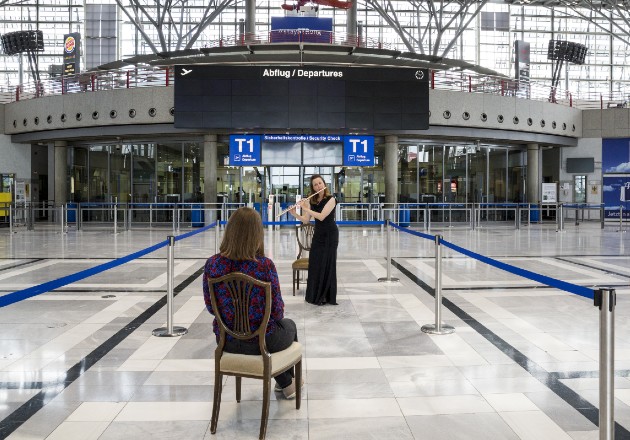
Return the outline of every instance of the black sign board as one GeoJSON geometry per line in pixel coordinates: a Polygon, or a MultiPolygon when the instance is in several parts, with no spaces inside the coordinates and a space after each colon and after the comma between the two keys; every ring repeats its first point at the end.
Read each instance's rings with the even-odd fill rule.
{"type": "Polygon", "coordinates": [[[71,33],[64,35],[63,71],[63,75],[73,75],[80,72],[80,68],[77,67],[80,66],[80,33],[71,33]]]}
{"type": "Polygon", "coordinates": [[[429,128],[429,87],[427,70],[415,68],[372,68],[316,66],[235,66],[189,65],[175,67],[175,128],[283,129],[331,129],[368,131],[385,130],[423,130],[429,128]]]}

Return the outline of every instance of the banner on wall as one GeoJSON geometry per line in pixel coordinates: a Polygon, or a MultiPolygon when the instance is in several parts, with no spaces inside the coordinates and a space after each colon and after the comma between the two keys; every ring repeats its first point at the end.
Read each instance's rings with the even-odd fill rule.
{"type": "Polygon", "coordinates": [[[620,208],[623,207],[623,219],[630,219],[630,175],[624,176],[604,176],[603,181],[603,202],[605,206],[605,219],[619,219],[621,210],[620,208]]]}
{"type": "Polygon", "coordinates": [[[542,204],[550,204],[557,203],[557,183],[542,183],[542,204]]]}

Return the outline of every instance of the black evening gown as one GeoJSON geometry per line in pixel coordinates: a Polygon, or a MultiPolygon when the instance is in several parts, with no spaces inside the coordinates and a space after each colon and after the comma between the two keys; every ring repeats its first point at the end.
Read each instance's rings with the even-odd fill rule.
{"type": "MultiPolygon", "coordinates": [[[[306,301],[313,304],[321,304],[325,302],[331,304],[336,304],[337,286],[336,268],[337,250],[339,238],[338,228],[335,222],[335,207],[323,221],[315,220],[315,228],[309,255],[309,263],[307,284],[307,288],[305,296],[306,301]]],[[[311,204],[310,208],[315,211],[320,213],[332,196],[322,198],[324,199],[316,205],[311,204]]]]}

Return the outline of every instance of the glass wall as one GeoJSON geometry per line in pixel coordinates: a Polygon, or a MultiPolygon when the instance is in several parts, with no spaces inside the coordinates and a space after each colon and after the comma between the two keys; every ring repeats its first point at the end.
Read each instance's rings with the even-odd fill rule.
{"type": "Polygon", "coordinates": [[[424,144],[399,146],[399,160],[398,164],[399,182],[399,203],[493,203],[521,200],[524,193],[526,172],[524,163],[525,153],[520,149],[501,146],[469,144],[439,145],[424,144]]]}
{"type": "MultiPolygon", "coordinates": [[[[166,143],[142,142],[68,147],[69,202],[111,202],[115,196],[119,203],[203,203],[204,167],[201,142],[192,141],[175,141],[166,143]]],[[[526,154],[523,149],[516,147],[462,143],[439,144],[418,142],[411,144],[400,144],[398,152],[398,193],[400,203],[480,203],[523,202],[526,185],[526,154]]],[[[317,166],[282,166],[234,167],[225,164],[220,160],[217,172],[217,202],[244,203],[266,201],[270,192],[276,195],[281,203],[295,202],[295,194],[308,194],[308,179],[313,173],[321,174],[340,202],[365,203],[384,203],[385,177],[381,162],[384,152],[383,144],[375,146],[375,167],[317,166]]],[[[219,160],[225,155],[221,145],[217,152],[219,160]]]]}
{"type": "Polygon", "coordinates": [[[69,202],[100,202],[111,203],[116,196],[118,203],[179,202],[203,202],[203,161],[201,144],[196,142],[178,141],[165,144],[145,142],[104,145],[81,145],[68,148],[69,202]]]}
{"type": "Polygon", "coordinates": [[[153,144],[136,144],[132,146],[133,162],[133,202],[140,203],[154,202],[156,200],[152,197],[156,194],[156,146],[153,144]]]}

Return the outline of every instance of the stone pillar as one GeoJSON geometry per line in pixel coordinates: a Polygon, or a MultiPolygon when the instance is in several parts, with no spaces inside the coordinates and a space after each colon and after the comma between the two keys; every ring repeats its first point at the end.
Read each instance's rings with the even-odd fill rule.
{"type": "Polygon", "coordinates": [[[53,145],[54,151],[54,199],[56,204],[64,204],[68,202],[68,190],[67,151],[67,142],[63,141],[55,141],[53,145]]]}
{"type": "Polygon", "coordinates": [[[357,35],[357,1],[353,0],[351,8],[347,10],[346,33],[348,37],[357,35]]]}
{"type": "Polygon", "coordinates": [[[385,136],[385,156],[384,160],[385,182],[385,203],[398,203],[398,136],[385,136]]]}
{"type": "MultiPolygon", "coordinates": [[[[217,203],[217,168],[218,164],[217,141],[217,135],[214,134],[204,135],[203,146],[204,174],[204,203],[217,203]]],[[[209,224],[216,220],[216,210],[213,210],[205,219],[205,223],[209,224]]],[[[215,207],[219,205],[211,205],[215,207]]]]}
{"type": "Polygon", "coordinates": [[[247,40],[252,39],[253,41],[253,37],[256,32],[256,4],[255,0],[245,0],[245,7],[246,11],[245,26],[246,38],[247,40]]]}
{"type": "Polygon", "coordinates": [[[527,144],[527,179],[526,198],[526,202],[531,203],[537,203],[541,200],[540,191],[541,182],[540,179],[540,146],[537,144],[527,144]]]}

